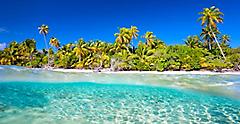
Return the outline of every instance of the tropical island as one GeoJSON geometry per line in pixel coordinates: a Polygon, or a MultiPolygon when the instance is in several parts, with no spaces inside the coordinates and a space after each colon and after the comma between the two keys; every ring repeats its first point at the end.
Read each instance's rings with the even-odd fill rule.
{"type": "Polygon", "coordinates": [[[41,68],[46,67],[70,69],[88,69],[95,70],[108,69],[112,71],[170,71],[178,71],[182,70],[187,71],[200,70],[219,71],[217,72],[228,71],[240,71],[240,47],[236,48],[231,48],[229,44],[230,42],[230,36],[226,34],[222,34],[220,29],[218,28],[218,24],[223,23],[223,14],[219,9],[214,6],[208,8],[204,8],[202,12],[199,13],[199,18],[198,20],[202,29],[201,34],[189,36],[185,39],[185,44],[171,45],[167,45],[152,32],[148,31],[143,36],[139,36],[139,29],[135,26],[125,27],[119,28],[119,32],[113,34],[116,38],[114,43],[105,42],[100,40],[85,41],[82,37],[75,43],[61,44],[57,38],[51,37],[48,41],[48,33],[50,31],[48,25],[42,25],[38,28],[40,33],[44,38],[44,42],[47,48],[40,51],[36,49],[36,41],[33,39],[27,39],[22,42],[18,42],[14,41],[9,44],[8,47],[0,51],[0,65],[10,65],[25,66],[31,68],[41,68]],[[132,42],[134,39],[139,42],[137,46],[134,46],[132,42]],[[142,37],[146,41],[138,41],[138,38],[142,37]],[[52,46],[48,49],[48,42],[52,46]]]}
{"type": "Polygon", "coordinates": [[[235,41],[240,40],[238,29],[240,17],[236,16],[240,13],[238,6],[240,1],[218,1],[188,0],[184,1],[176,0],[107,0],[40,0],[11,0],[1,1],[0,48],[0,124],[162,124],[185,124],[192,123],[197,124],[201,123],[214,124],[234,124],[240,122],[240,44],[235,41]],[[94,40],[98,37],[102,40],[94,40]]]}

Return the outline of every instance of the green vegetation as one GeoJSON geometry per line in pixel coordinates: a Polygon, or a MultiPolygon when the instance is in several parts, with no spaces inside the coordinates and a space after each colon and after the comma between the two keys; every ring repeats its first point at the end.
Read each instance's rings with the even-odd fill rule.
{"type": "Polygon", "coordinates": [[[202,23],[202,31],[200,35],[188,36],[185,41],[185,45],[172,45],[168,46],[152,32],[146,32],[141,38],[145,39],[145,41],[139,41],[137,48],[133,47],[133,41],[140,37],[138,28],[135,26],[120,28],[118,33],[113,35],[117,38],[113,44],[105,42],[99,40],[86,42],[81,38],[75,43],[70,43],[60,46],[60,42],[57,38],[53,37],[49,40],[49,43],[52,47],[48,49],[47,36],[49,29],[47,25],[43,25],[39,27],[39,33],[43,35],[46,48],[40,51],[36,49],[36,41],[33,39],[28,39],[20,43],[14,41],[9,44],[9,46],[0,52],[0,64],[5,65],[14,65],[32,67],[37,68],[49,66],[59,68],[95,69],[109,68],[113,70],[138,70],[151,71],[180,70],[184,70],[188,71],[193,70],[202,70],[200,69],[208,70],[221,71],[224,69],[239,70],[240,60],[240,48],[230,48],[229,44],[230,40],[229,36],[220,32],[216,24],[223,22],[223,15],[218,8],[214,7],[204,8],[203,12],[200,12],[201,17],[199,19],[202,23]]]}

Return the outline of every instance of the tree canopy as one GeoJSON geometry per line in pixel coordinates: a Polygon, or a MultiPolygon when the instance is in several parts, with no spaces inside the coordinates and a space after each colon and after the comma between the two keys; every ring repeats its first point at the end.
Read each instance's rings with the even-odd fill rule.
{"type": "Polygon", "coordinates": [[[59,68],[95,69],[100,69],[107,68],[113,70],[138,70],[155,71],[178,70],[211,70],[220,71],[223,69],[240,70],[240,48],[230,48],[229,44],[231,41],[230,36],[226,34],[221,34],[217,24],[223,22],[223,13],[218,8],[214,7],[204,8],[202,12],[199,13],[201,22],[202,30],[201,34],[189,36],[184,40],[185,44],[179,45],[167,45],[151,31],[147,31],[143,36],[139,36],[139,29],[135,26],[125,27],[119,28],[119,32],[115,33],[114,35],[116,39],[113,43],[105,42],[100,40],[92,41],[85,41],[82,37],[75,43],[61,44],[57,38],[53,37],[49,39],[50,48],[48,48],[47,37],[46,37],[49,31],[49,27],[46,25],[41,25],[39,28],[39,33],[43,35],[46,48],[41,50],[37,50],[36,45],[36,41],[33,39],[27,39],[21,42],[12,41],[4,50],[0,51],[0,64],[5,65],[14,65],[38,68],[48,66],[59,68]],[[133,46],[133,39],[138,41],[138,46],[133,46]],[[144,41],[138,40],[143,37],[144,41]]]}

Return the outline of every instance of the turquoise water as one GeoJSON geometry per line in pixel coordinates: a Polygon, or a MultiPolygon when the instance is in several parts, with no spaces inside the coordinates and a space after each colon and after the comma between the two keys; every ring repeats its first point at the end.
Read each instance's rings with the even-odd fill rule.
{"type": "Polygon", "coordinates": [[[102,123],[190,123],[240,123],[240,109],[239,84],[240,82],[239,75],[149,75],[133,75],[88,73],[84,74],[80,73],[65,73],[40,70],[33,70],[17,67],[1,66],[0,73],[0,124],[55,124],[102,123]]]}

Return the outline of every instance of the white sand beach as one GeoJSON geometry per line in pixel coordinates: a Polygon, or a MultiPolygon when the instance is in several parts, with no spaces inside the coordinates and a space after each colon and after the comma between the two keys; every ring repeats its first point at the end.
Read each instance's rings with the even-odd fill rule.
{"type": "Polygon", "coordinates": [[[63,72],[67,72],[84,73],[100,73],[117,74],[174,74],[172,75],[178,74],[176,75],[185,74],[195,74],[202,75],[200,74],[217,75],[225,74],[228,75],[240,75],[240,72],[234,71],[236,72],[221,72],[205,71],[165,71],[161,72],[155,71],[113,71],[105,70],[101,70],[101,72],[99,72],[95,70],[90,70],[74,69],[52,69],[52,71],[63,72]]]}

